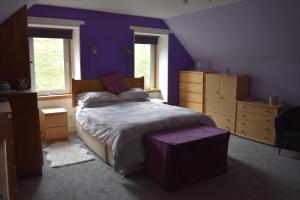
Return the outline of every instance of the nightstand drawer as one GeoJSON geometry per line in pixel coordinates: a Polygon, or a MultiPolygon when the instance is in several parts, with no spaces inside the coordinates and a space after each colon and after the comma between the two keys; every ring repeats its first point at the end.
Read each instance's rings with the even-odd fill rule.
{"type": "Polygon", "coordinates": [[[67,126],[68,121],[67,118],[67,113],[63,113],[65,114],[61,114],[45,116],[44,122],[45,124],[45,128],[57,127],[62,126],[67,126]]]}
{"type": "Polygon", "coordinates": [[[63,138],[67,138],[68,136],[68,131],[67,126],[61,126],[63,127],[47,128],[45,130],[45,136],[46,140],[58,139],[63,138]]]}

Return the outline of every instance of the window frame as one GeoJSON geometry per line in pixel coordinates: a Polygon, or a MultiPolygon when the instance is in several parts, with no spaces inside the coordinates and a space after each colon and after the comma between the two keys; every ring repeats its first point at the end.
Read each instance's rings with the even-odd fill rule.
{"type": "MultiPolygon", "coordinates": [[[[63,39],[64,52],[64,70],[65,74],[64,75],[65,85],[65,89],[63,90],[53,90],[41,91],[37,91],[36,87],[35,65],[34,60],[34,37],[29,37],[30,61],[31,81],[31,88],[33,88],[37,92],[38,96],[46,96],[57,95],[70,94],[71,92],[71,56],[71,39],[63,39]]],[[[63,38],[56,38],[58,39],[62,39],[63,38]]]]}
{"type": "MultiPolygon", "coordinates": [[[[144,86],[146,90],[149,90],[158,89],[157,86],[158,85],[157,82],[158,78],[157,62],[158,51],[157,50],[157,44],[147,44],[150,45],[150,86],[149,86],[145,84],[144,86]]],[[[136,70],[135,55],[135,50],[134,51],[134,75],[136,70]]],[[[134,43],[134,45],[138,44],[139,43],[134,43]]],[[[135,47],[133,48],[136,49],[135,47]]]]}

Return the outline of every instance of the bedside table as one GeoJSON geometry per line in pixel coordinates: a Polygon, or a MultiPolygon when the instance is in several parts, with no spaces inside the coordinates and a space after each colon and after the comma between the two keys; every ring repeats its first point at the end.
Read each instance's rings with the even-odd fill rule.
{"type": "Polygon", "coordinates": [[[43,135],[46,141],[52,140],[65,139],[69,138],[68,137],[68,121],[67,110],[63,108],[49,108],[47,109],[41,109],[41,127],[42,137],[43,135]]]}

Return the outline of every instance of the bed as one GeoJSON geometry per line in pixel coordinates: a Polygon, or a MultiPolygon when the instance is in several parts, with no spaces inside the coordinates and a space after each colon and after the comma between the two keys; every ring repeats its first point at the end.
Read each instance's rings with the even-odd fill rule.
{"type": "MultiPolygon", "coordinates": [[[[215,126],[213,120],[204,114],[201,114],[188,109],[163,104],[155,103],[149,101],[135,102],[122,102],[112,105],[103,107],[89,108],[81,107],[77,105],[77,95],[83,92],[105,90],[99,80],[72,80],[73,107],[77,106],[76,116],[77,134],[86,144],[91,149],[101,158],[122,174],[127,175],[139,171],[143,168],[145,160],[142,143],[142,136],[145,134],[159,131],[191,126],[201,124],[211,126],[215,126]]],[[[130,89],[135,87],[143,88],[144,84],[143,78],[124,78],[124,81],[130,89]]]]}

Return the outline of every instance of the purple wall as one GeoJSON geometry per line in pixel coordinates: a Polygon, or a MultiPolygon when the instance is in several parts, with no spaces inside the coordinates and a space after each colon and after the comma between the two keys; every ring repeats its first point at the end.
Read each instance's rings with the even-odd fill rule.
{"type": "Polygon", "coordinates": [[[285,100],[292,104],[300,104],[300,11],[300,0],[242,0],[244,1],[223,6],[168,19],[165,21],[192,57],[196,63],[199,61],[207,68],[223,72],[229,67],[232,73],[247,74],[252,75],[252,95],[261,99],[266,100],[269,95],[279,95],[281,100],[285,100]]]}
{"type": "MultiPolygon", "coordinates": [[[[82,77],[84,79],[98,78],[101,75],[113,72],[118,71],[124,76],[133,77],[134,73],[134,60],[133,55],[124,54],[121,49],[124,44],[132,48],[133,46],[133,31],[128,28],[131,26],[138,26],[156,28],[169,28],[163,21],[164,20],[149,18],[125,15],[100,12],[76,9],[39,5],[36,5],[29,9],[29,16],[45,17],[80,20],[85,20],[85,25],[81,27],[80,33],[81,39],[81,55],[82,77]],[[89,44],[95,44],[98,51],[98,55],[91,55],[88,49],[89,44]]],[[[191,69],[193,65],[193,61],[189,55],[181,45],[174,35],[170,33],[169,46],[169,102],[174,105],[178,105],[178,71],[191,69]]]]}

